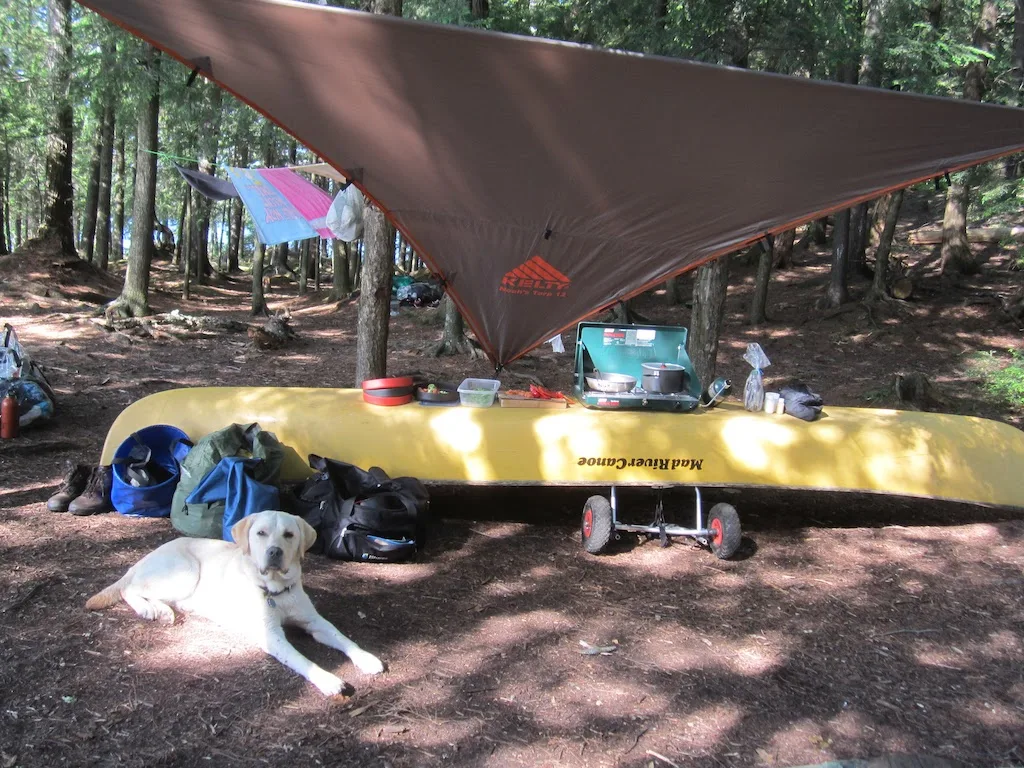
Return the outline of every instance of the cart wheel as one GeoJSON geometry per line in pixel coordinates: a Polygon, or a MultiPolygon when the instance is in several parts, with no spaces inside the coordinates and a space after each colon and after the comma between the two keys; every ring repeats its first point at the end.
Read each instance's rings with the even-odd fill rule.
{"type": "Polygon", "coordinates": [[[709,528],[713,534],[709,540],[710,548],[718,559],[729,559],[740,547],[742,536],[738,513],[732,505],[725,503],[720,503],[711,508],[709,515],[709,528]]]}
{"type": "Polygon", "coordinates": [[[613,531],[611,504],[604,496],[592,496],[587,501],[584,507],[582,519],[582,544],[586,551],[592,554],[599,554],[609,542],[613,531]]]}

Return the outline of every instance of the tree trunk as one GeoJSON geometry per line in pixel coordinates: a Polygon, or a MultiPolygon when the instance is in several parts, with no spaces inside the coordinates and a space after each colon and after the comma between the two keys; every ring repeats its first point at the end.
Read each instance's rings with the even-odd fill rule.
{"type": "Polygon", "coordinates": [[[178,219],[178,229],[173,258],[173,265],[179,272],[182,269],[183,261],[186,257],[186,248],[188,244],[187,231],[187,220],[192,187],[186,183],[182,184],[182,196],[178,219]]]}
{"type": "Polygon", "coordinates": [[[305,239],[300,246],[299,268],[298,291],[299,295],[307,294],[309,269],[311,239],[305,239]]]}
{"type": "Polygon", "coordinates": [[[727,292],[729,273],[729,256],[724,256],[700,266],[696,273],[693,291],[693,305],[687,349],[702,389],[709,385],[715,377],[719,339],[727,292]]]}
{"type": "Polygon", "coordinates": [[[664,285],[665,293],[665,298],[667,306],[677,306],[681,304],[682,298],[680,287],[680,280],[679,276],[674,276],[666,281],[664,285]]]}
{"type": "MultiPolygon", "coordinates": [[[[471,17],[474,20],[481,20],[488,17],[489,13],[489,4],[488,0],[468,0],[468,5],[471,17]]],[[[398,13],[393,15],[401,15],[401,10],[398,13]]]]}
{"type": "MultiPolygon", "coordinates": [[[[89,177],[84,205],[80,247],[83,252],[83,258],[91,263],[93,262],[97,217],[99,179],[102,148],[102,127],[100,128],[93,145],[89,168],[89,177]]],[[[99,121],[101,125],[103,117],[99,115],[99,121]]]]}
{"type": "Polygon", "coordinates": [[[255,249],[252,267],[252,294],[251,313],[254,315],[266,315],[268,312],[263,289],[263,270],[266,248],[263,243],[258,242],[255,249]]]}
{"type": "Polygon", "coordinates": [[[890,250],[905,191],[901,189],[887,196],[885,225],[879,238],[878,248],[876,252],[871,297],[880,298],[889,296],[888,286],[889,278],[888,272],[890,250]]]}
{"type": "Polygon", "coordinates": [[[951,271],[967,274],[977,273],[980,267],[970,247],[967,235],[967,210],[969,206],[969,187],[966,181],[955,181],[948,189],[943,221],[940,255],[941,274],[951,271]]]}
{"type": "Polygon", "coordinates": [[[0,256],[10,253],[8,245],[7,226],[8,221],[7,214],[7,201],[8,197],[7,186],[7,169],[9,165],[9,158],[7,158],[0,173],[0,256]]]}
{"type": "Polygon", "coordinates": [[[276,274],[288,274],[293,272],[288,263],[289,257],[289,242],[284,242],[277,245],[273,250],[272,262],[273,272],[276,274]]]}
{"type": "Polygon", "coordinates": [[[752,298],[749,319],[749,324],[755,326],[763,324],[767,321],[766,312],[767,297],[774,254],[774,237],[769,247],[762,246],[759,256],[755,285],[752,298]]]}
{"type": "MultiPolygon", "coordinates": [[[[970,191],[969,174],[965,173],[962,180],[952,183],[947,193],[947,201],[943,224],[943,240],[940,252],[940,270],[942,274],[952,271],[968,275],[977,272],[981,267],[969,246],[966,231],[970,191]]],[[[998,14],[995,0],[982,0],[979,23],[974,32],[973,45],[985,55],[993,50],[998,14]]],[[[983,55],[968,65],[964,83],[964,100],[981,101],[984,93],[988,58],[983,55]]]]}
{"type": "MultiPolygon", "coordinates": [[[[239,261],[243,232],[243,206],[239,198],[230,200],[231,210],[228,251],[227,270],[229,274],[237,273],[239,269],[239,261]]],[[[240,147],[238,158],[241,167],[248,167],[249,161],[249,145],[245,143],[240,147]]]]}
{"type": "Polygon", "coordinates": [[[395,229],[382,212],[375,206],[367,206],[364,216],[365,251],[361,277],[357,324],[356,387],[366,380],[386,376],[386,360],[393,268],[395,229]]]}
{"type": "MultiPolygon", "coordinates": [[[[1014,13],[1014,27],[1011,60],[1011,83],[1016,92],[1013,102],[1017,107],[1024,106],[1024,0],[1015,0],[1014,13]]],[[[1006,177],[1010,179],[1017,178],[1020,174],[1021,155],[1017,154],[1006,159],[1005,164],[1006,177]]]]}
{"type": "Polygon", "coordinates": [[[191,297],[191,280],[193,273],[193,266],[198,260],[198,237],[199,229],[196,211],[197,200],[202,196],[189,187],[188,198],[183,228],[186,238],[186,244],[183,248],[184,260],[182,298],[187,302],[191,297]]]}
{"type": "Polygon", "coordinates": [[[327,240],[319,239],[316,242],[315,254],[313,262],[314,292],[319,293],[321,285],[321,277],[322,249],[326,249],[327,240]]]}
{"type": "Polygon", "coordinates": [[[229,239],[227,253],[227,262],[226,266],[228,274],[234,274],[240,271],[240,255],[242,250],[244,209],[240,199],[231,199],[230,204],[229,239]]]}
{"type": "Polygon", "coordinates": [[[866,264],[867,232],[870,223],[869,210],[869,203],[865,202],[857,205],[850,209],[849,240],[849,254],[847,264],[847,277],[867,274],[866,264]]]}
{"type": "MultiPolygon", "coordinates": [[[[209,103],[205,111],[200,134],[200,151],[198,171],[214,176],[218,150],[222,108],[222,89],[211,83],[206,85],[209,103]]],[[[209,256],[209,237],[212,201],[203,195],[198,195],[194,200],[197,221],[196,276],[200,285],[213,271],[209,256]]]]}
{"type": "Polygon", "coordinates": [[[333,258],[333,280],[330,298],[334,301],[340,301],[348,297],[352,292],[352,285],[349,273],[349,256],[350,244],[337,240],[332,240],[333,258]]]}
{"type": "Polygon", "coordinates": [[[847,281],[847,264],[849,249],[849,243],[850,209],[843,209],[835,214],[835,221],[833,233],[833,254],[830,275],[830,279],[825,298],[825,307],[830,308],[835,308],[848,301],[847,281]]]}
{"type": "Polygon", "coordinates": [[[827,234],[828,216],[813,220],[809,225],[808,233],[810,241],[813,245],[823,246],[827,244],[827,234]]]}
{"type": "Polygon", "coordinates": [[[146,44],[146,68],[151,71],[152,76],[148,81],[149,98],[142,104],[137,130],[138,142],[132,216],[132,234],[124,286],[121,294],[111,307],[111,312],[122,316],[141,317],[150,314],[148,302],[148,290],[153,247],[153,228],[155,217],[155,209],[158,132],[160,92],[160,52],[146,44]]]}
{"type": "MultiPolygon", "coordinates": [[[[366,208],[364,216],[364,229],[365,251],[361,273],[357,327],[356,386],[366,379],[380,377],[386,375],[391,292],[394,264],[395,230],[382,211],[375,204],[366,208]]],[[[402,16],[402,0],[370,0],[369,9],[373,14],[402,16]]]]}
{"type": "Polygon", "coordinates": [[[5,156],[2,176],[0,180],[2,184],[2,194],[0,194],[0,249],[0,254],[10,253],[14,246],[11,229],[10,188],[10,172],[11,160],[9,152],[5,147],[5,156]]]}
{"type": "Polygon", "coordinates": [[[444,313],[444,328],[442,341],[435,353],[437,355],[453,355],[463,351],[463,346],[466,342],[464,327],[464,320],[455,303],[447,293],[443,297],[444,313]]]}
{"type": "Polygon", "coordinates": [[[789,269],[792,265],[792,260],[796,230],[790,229],[779,233],[775,238],[774,249],[773,265],[775,269],[789,269]]]}
{"type": "Polygon", "coordinates": [[[116,158],[112,237],[112,247],[111,254],[119,260],[124,256],[123,248],[125,212],[126,164],[126,143],[124,131],[122,129],[118,142],[117,158],[116,158]]]}
{"type": "Polygon", "coordinates": [[[44,217],[38,236],[57,238],[64,253],[77,256],[74,244],[72,167],[73,155],[73,109],[70,99],[72,44],[71,0],[49,0],[49,38],[46,61],[52,95],[46,153],[47,183],[44,207],[44,217]]]}
{"type": "Polygon", "coordinates": [[[98,268],[105,271],[108,267],[110,253],[111,231],[111,190],[112,178],[115,108],[111,97],[104,108],[101,142],[102,146],[101,150],[95,247],[95,263],[98,268]]]}
{"type": "Polygon", "coordinates": [[[361,284],[361,271],[363,260],[363,253],[365,249],[365,242],[362,238],[349,247],[349,274],[351,283],[353,286],[361,284]]]}
{"type": "Polygon", "coordinates": [[[456,304],[446,292],[442,301],[444,308],[444,328],[442,340],[434,352],[435,356],[449,355],[468,354],[474,359],[482,357],[483,353],[481,349],[466,336],[464,320],[456,304]]]}

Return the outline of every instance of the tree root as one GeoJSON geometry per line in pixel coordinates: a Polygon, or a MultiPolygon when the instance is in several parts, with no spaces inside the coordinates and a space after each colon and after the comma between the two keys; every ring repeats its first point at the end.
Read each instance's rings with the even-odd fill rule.
{"type": "Polygon", "coordinates": [[[247,326],[247,333],[252,343],[257,349],[264,350],[282,348],[298,337],[289,324],[289,318],[284,315],[276,315],[271,317],[261,326],[247,326]]]}
{"type": "Polygon", "coordinates": [[[178,339],[217,335],[225,333],[240,333],[248,330],[249,325],[235,320],[216,317],[187,315],[174,310],[170,313],[137,317],[130,314],[131,308],[123,302],[116,301],[107,306],[102,319],[97,318],[93,322],[108,332],[123,336],[130,340],[140,338],[165,339],[178,339]]]}
{"type": "Polygon", "coordinates": [[[481,359],[485,357],[485,353],[479,344],[474,340],[467,338],[463,338],[462,340],[455,342],[442,341],[433,351],[434,357],[468,354],[471,360],[481,359]]]}
{"type": "Polygon", "coordinates": [[[917,372],[906,374],[894,374],[894,389],[897,400],[900,405],[923,411],[942,411],[949,408],[950,400],[948,396],[927,378],[924,374],[917,372]]]}

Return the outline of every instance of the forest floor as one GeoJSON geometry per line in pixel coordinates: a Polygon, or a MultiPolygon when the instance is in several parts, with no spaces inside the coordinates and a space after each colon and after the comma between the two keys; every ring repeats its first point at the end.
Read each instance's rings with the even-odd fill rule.
{"type": "MultiPolygon", "coordinates": [[[[275,286],[270,306],[289,310],[297,341],[279,351],[257,352],[244,334],[205,332],[149,338],[106,330],[95,310],[117,295],[122,279],[39,252],[0,259],[0,317],[16,325],[24,345],[46,369],[59,397],[57,418],[0,445],[0,767],[76,765],[119,766],[252,765],[287,766],[786,766],[900,753],[923,754],[985,766],[1024,765],[1024,515],[957,504],[816,494],[708,491],[704,502],[726,499],[739,509],[746,539],[738,559],[721,562],[686,539],[662,549],[657,541],[631,540],[601,558],[585,554],[579,544],[579,514],[588,491],[434,489],[436,529],[420,562],[397,565],[353,564],[308,557],[305,584],[322,614],[389,665],[384,676],[361,676],[343,656],[299,635],[298,648],[354,685],[355,695],[330,699],[271,659],[187,617],[170,626],[149,626],[122,605],[101,613],[85,612],[83,602],[147,552],[176,535],[167,520],[52,515],[44,507],[70,461],[95,462],[108,428],[123,407],[160,389],[206,385],[349,386],[353,383],[356,303],[325,303],[326,291],[296,297],[295,285],[275,286]],[[615,650],[588,656],[582,643],[615,650]]],[[[717,371],[742,385],[750,368],[740,359],[747,343],[758,340],[773,363],[765,373],[769,388],[795,375],[810,384],[830,405],[891,406],[894,374],[922,371],[943,389],[951,411],[1024,424],[1023,412],[994,401],[983,389],[984,368],[1021,345],[1021,328],[999,304],[1022,283],[1009,249],[987,247],[979,275],[953,280],[940,277],[934,250],[908,248],[903,231],[897,250],[916,276],[911,300],[869,307],[859,301],[868,284],[855,281],[852,302],[837,313],[815,309],[828,278],[828,253],[816,248],[796,252],[794,266],[772,276],[768,325],[754,329],[745,323],[756,268],[735,259],[717,371]]],[[[442,381],[490,375],[487,362],[430,356],[442,332],[435,309],[403,309],[391,322],[389,373],[416,370],[442,381]]],[[[165,261],[156,263],[151,284],[153,309],[250,321],[247,279],[217,279],[182,301],[180,279],[165,261]]],[[[506,387],[534,380],[567,391],[571,383],[572,331],[565,332],[566,354],[537,349],[502,376],[506,387]]],[[[652,292],[635,307],[657,323],[688,325],[690,311],[652,292]]],[[[903,227],[934,223],[937,209],[924,201],[903,227]]],[[[670,508],[689,509],[690,495],[670,495],[670,508]]]]}

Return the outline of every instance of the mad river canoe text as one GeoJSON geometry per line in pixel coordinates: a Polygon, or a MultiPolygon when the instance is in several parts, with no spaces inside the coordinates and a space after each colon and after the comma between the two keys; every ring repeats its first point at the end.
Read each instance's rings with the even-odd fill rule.
{"type": "Polygon", "coordinates": [[[700,471],[702,467],[703,459],[688,458],[684,459],[654,458],[598,457],[579,457],[577,462],[578,466],[595,466],[610,467],[620,470],[630,467],[637,467],[650,468],[663,471],[671,471],[685,469],[700,471]]]}

